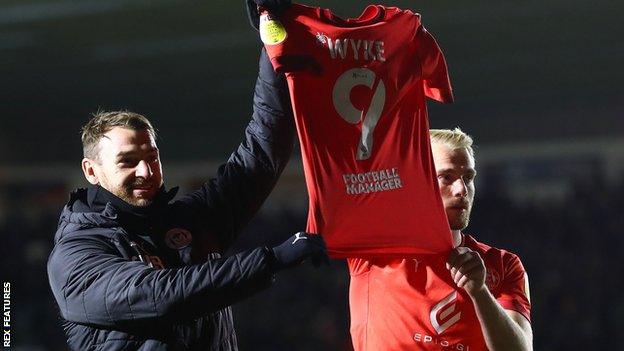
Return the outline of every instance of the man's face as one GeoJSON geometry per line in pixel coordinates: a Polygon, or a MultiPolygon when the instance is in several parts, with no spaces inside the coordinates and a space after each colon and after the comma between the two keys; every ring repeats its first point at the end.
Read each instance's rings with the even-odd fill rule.
{"type": "Polygon", "coordinates": [[[432,143],[432,152],[436,170],[439,188],[451,230],[462,230],[466,228],[468,224],[474,198],[475,191],[474,180],[476,175],[474,158],[468,152],[465,148],[460,148],[454,149],[442,143],[432,143]]]}
{"type": "MultiPolygon", "coordinates": [[[[93,177],[86,176],[91,183],[100,185],[104,188],[128,203],[137,206],[147,206],[153,201],[159,189],[163,185],[162,169],[159,156],[159,152],[154,139],[147,130],[135,130],[119,127],[114,127],[99,140],[99,155],[98,160],[91,160],[93,177]]],[[[85,163],[83,159],[83,169],[85,169],[85,163]]]]}

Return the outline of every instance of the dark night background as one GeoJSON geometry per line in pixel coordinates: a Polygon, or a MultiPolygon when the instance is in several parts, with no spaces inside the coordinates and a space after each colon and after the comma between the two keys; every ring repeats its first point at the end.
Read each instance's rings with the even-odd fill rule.
{"type": "MultiPolygon", "coordinates": [[[[430,104],[429,122],[438,129],[459,126],[476,138],[478,176],[475,212],[468,232],[483,241],[518,253],[527,269],[532,291],[534,342],[535,350],[616,350],[624,343],[623,263],[618,259],[624,247],[621,233],[624,190],[624,24],[624,3],[616,1],[477,1],[379,1],[422,13],[424,25],[437,39],[446,56],[457,101],[452,105],[430,104]]],[[[161,132],[159,141],[167,184],[188,188],[209,177],[239,142],[251,112],[251,100],[260,45],[257,33],[248,26],[242,1],[137,0],[0,0],[0,244],[1,279],[12,283],[13,350],[65,350],[64,339],[44,270],[60,210],[71,189],[85,184],[78,165],[82,155],[78,131],[94,110],[126,108],[147,115],[161,132]]],[[[331,267],[315,270],[307,266],[281,275],[273,288],[235,306],[235,319],[241,350],[349,350],[346,270],[342,262],[335,261],[331,267]]],[[[297,155],[265,207],[239,241],[238,249],[281,240],[304,227],[307,200],[297,155]]],[[[368,2],[351,0],[303,2],[309,5],[328,7],[343,17],[357,17],[368,2]]]]}

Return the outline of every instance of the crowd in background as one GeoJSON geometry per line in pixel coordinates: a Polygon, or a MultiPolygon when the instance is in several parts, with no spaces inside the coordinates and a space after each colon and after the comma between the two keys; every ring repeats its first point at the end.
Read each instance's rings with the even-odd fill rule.
{"type": "MultiPolygon", "coordinates": [[[[529,275],[535,350],[616,350],[624,344],[624,294],[624,266],[619,257],[624,248],[624,238],[619,232],[624,225],[624,182],[614,185],[603,184],[599,179],[578,180],[565,200],[522,203],[513,201],[507,196],[504,186],[489,186],[485,192],[477,192],[472,220],[466,232],[483,242],[515,252],[520,256],[529,275]]],[[[2,279],[11,281],[12,290],[12,339],[14,350],[65,350],[64,336],[47,282],[45,267],[47,257],[53,245],[53,237],[59,213],[68,191],[63,185],[47,184],[40,187],[26,186],[13,186],[0,189],[0,223],[2,279]]],[[[274,287],[235,306],[235,321],[241,350],[267,351],[350,350],[347,297],[348,291],[348,275],[344,261],[332,261],[331,266],[315,269],[308,265],[280,274],[274,287]]],[[[236,251],[263,243],[275,243],[304,228],[306,214],[288,207],[277,211],[264,212],[254,219],[238,243],[236,251]]]]}

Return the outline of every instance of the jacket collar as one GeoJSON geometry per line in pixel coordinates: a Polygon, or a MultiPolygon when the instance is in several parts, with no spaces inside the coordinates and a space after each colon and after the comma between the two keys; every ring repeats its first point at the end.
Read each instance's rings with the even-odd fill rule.
{"type": "Polygon", "coordinates": [[[178,190],[177,186],[167,192],[164,185],[160,188],[153,202],[147,206],[135,206],[128,203],[99,185],[92,185],[87,188],[87,205],[91,212],[100,212],[105,209],[106,205],[110,203],[119,213],[125,216],[129,216],[141,218],[148,218],[161,212],[175,196],[178,190]]]}
{"type": "Polygon", "coordinates": [[[87,204],[92,211],[100,212],[108,206],[112,206],[115,211],[118,215],[118,219],[121,225],[131,230],[143,231],[158,224],[162,219],[162,215],[171,199],[174,197],[178,189],[174,188],[169,191],[165,189],[164,185],[160,188],[153,202],[147,206],[135,206],[128,203],[99,185],[91,186],[87,189],[87,204]]]}
{"type": "Polygon", "coordinates": [[[77,189],[70,194],[70,200],[63,210],[60,217],[59,226],[55,235],[56,242],[66,235],[78,230],[97,227],[102,228],[110,228],[122,226],[127,226],[141,230],[151,223],[160,218],[167,205],[175,196],[179,188],[175,187],[167,191],[164,186],[160,190],[153,204],[146,208],[142,208],[128,204],[116,196],[99,186],[91,186],[77,189]]]}

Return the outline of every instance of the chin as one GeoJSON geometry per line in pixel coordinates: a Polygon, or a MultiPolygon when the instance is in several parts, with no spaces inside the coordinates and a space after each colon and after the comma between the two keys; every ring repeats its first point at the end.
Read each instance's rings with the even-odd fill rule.
{"type": "Polygon", "coordinates": [[[133,206],[141,207],[145,207],[150,205],[153,201],[156,196],[156,192],[145,194],[141,196],[137,196],[133,194],[132,189],[124,191],[123,196],[120,196],[123,200],[133,206]]]}
{"type": "Polygon", "coordinates": [[[133,205],[139,207],[144,207],[149,206],[152,202],[152,200],[146,199],[132,199],[134,200],[130,203],[133,205]]]}
{"type": "Polygon", "coordinates": [[[138,207],[145,207],[151,204],[153,201],[152,199],[142,198],[138,198],[133,196],[129,196],[127,195],[125,196],[120,198],[130,205],[138,207]]]}
{"type": "Polygon", "coordinates": [[[450,221],[449,224],[451,230],[463,230],[467,227],[469,222],[468,219],[467,219],[460,218],[453,221],[450,221]]]}

